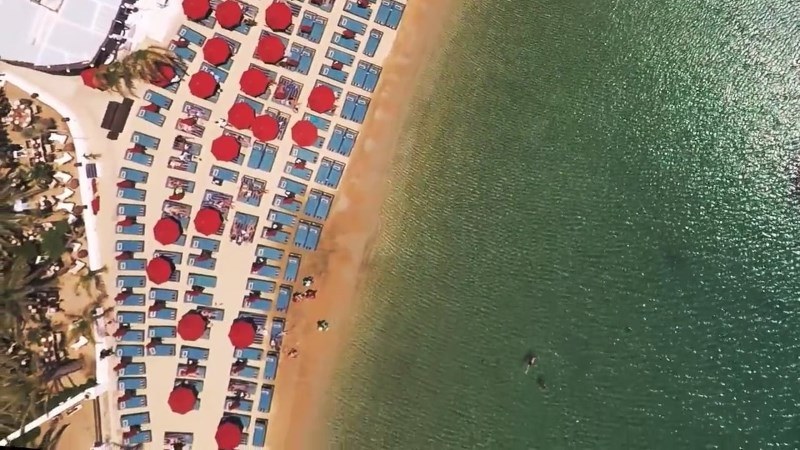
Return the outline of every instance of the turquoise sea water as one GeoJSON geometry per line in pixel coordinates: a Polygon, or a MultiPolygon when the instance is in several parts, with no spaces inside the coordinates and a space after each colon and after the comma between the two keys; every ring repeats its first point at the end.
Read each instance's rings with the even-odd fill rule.
{"type": "Polygon", "coordinates": [[[800,147],[800,4],[788,1],[722,0],[621,0],[604,2],[537,0],[474,2],[445,53],[446,65],[434,81],[436,97],[419,101],[395,175],[397,186],[385,209],[387,225],[380,242],[355,341],[349,347],[333,397],[330,448],[362,449],[745,448],[800,448],[798,343],[800,338],[800,207],[790,188],[800,147]],[[541,357],[538,366],[525,376],[523,358],[531,349],[541,357]]]}

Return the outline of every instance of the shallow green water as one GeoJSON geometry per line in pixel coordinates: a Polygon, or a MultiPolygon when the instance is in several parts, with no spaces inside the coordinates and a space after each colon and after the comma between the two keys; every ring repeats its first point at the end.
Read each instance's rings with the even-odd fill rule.
{"type": "Polygon", "coordinates": [[[800,5],[786,0],[569,1],[488,1],[472,8],[445,55],[447,63],[436,83],[437,97],[419,104],[396,175],[398,187],[386,205],[386,227],[357,333],[333,396],[331,448],[361,449],[744,448],[800,448],[798,341],[800,337],[800,208],[791,193],[793,165],[800,150],[800,74],[794,60],[800,56],[800,5]],[[541,362],[528,376],[523,373],[523,356],[533,349],[541,362]]]}

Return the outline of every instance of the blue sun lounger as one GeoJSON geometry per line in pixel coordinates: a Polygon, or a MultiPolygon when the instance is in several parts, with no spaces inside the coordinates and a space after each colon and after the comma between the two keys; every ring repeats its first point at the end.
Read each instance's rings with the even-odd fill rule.
{"type": "Polygon", "coordinates": [[[301,21],[300,26],[298,29],[297,35],[315,43],[319,44],[324,33],[327,23],[327,19],[310,12],[305,12],[301,21]],[[305,27],[311,27],[310,32],[305,33],[300,30],[305,27]]]}
{"type": "Polygon", "coordinates": [[[316,163],[318,159],[319,154],[318,153],[308,149],[296,146],[292,146],[290,152],[290,156],[301,159],[309,163],[316,163]]]}
{"type": "Polygon", "coordinates": [[[294,201],[290,202],[284,201],[288,198],[284,195],[276,194],[273,199],[272,205],[292,212],[297,212],[301,209],[302,203],[295,198],[294,201]]]}
{"type": "Polygon", "coordinates": [[[154,104],[163,109],[169,110],[173,103],[172,99],[164,95],[154,91],[148,89],[143,96],[144,100],[153,104],[154,104]]]}
{"type": "MultiPolygon", "coordinates": [[[[238,419],[243,425],[244,429],[248,429],[251,420],[249,416],[245,415],[229,413],[223,413],[223,418],[228,417],[234,417],[238,419]]],[[[243,434],[241,442],[245,444],[249,438],[243,434]]]]}
{"type": "Polygon", "coordinates": [[[145,425],[150,423],[150,416],[149,412],[141,412],[143,413],[128,414],[120,416],[120,420],[121,426],[126,428],[128,427],[145,425]]]}
{"type": "Polygon", "coordinates": [[[126,357],[124,356],[133,357],[144,356],[144,345],[117,345],[115,348],[115,352],[118,357],[126,357]]]}
{"type": "Polygon", "coordinates": [[[244,295],[242,303],[242,307],[261,311],[265,312],[269,312],[272,308],[272,304],[270,300],[265,298],[260,298],[252,300],[249,300],[249,295],[244,295]]]}
{"type": "MultiPolygon", "coordinates": [[[[138,362],[136,363],[130,363],[126,366],[118,371],[118,375],[121,377],[123,376],[142,375],[146,374],[146,367],[144,363],[138,362]]],[[[121,381],[125,378],[120,378],[121,381]]]]}
{"type": "Polygon", "coordinates": [[[144,287],[146,284],[146,278],[143,276],[117,276],[116,281],[116,288],[133,288],[144,287]]]}
{"type": "Polygon", "coordinates": [[[146,215],[146,205],[134,204],[121,203],[117,205],[117,215],[128,217],[142,217],[146,215]]]}
{"type": "Polygon", "coordinates": [[[313,188],[309,193],[303,212],[306,216],[313,216],[318,208],[322,192],[313,188]]]}
{"type": "Polygon", "coordinates": [[[265,265],[259,268],[254,274],[268,278],[278,278],[281,270],[281,268],[277,266],[265,265]]]}
{"type": "Polygon", "coordinates": [[[293,193],[297,195],[301,195],[305,194],[307,187],[305,184],[283,177],[279,180],[278,187],[280,189],[293,193]]]}
{"type": "Polygon", "coordinates": [[[204,250],[212,252],[218,252],[220,245],[220,241],[218,240],[202,237],[193,237],[191,243],[191,247],[197,249],[204,250]]]}
{"type": "Polygon", "coordinates": [[[137,131],[134,131],[131,137],[131,143],[138,144],[150,149],[157,149],[160,143],[160,139],[137,131]]]}
{"type": "Polygon", "coordinates": [[[254,278],[247,278],[246,289],[250,291],[257,291],[263,293],[270,293],[274,292],[276,287],[276,283],[271,281],[254,278]]]}
{"type": "Polygon", "coordinates": [[[153,345],[147,348],[147,352],[149,356],[174,356],[176,353],[176,344],[164,344],[162,343],[153,345]]]}
{"type": "MultiPolygon", "coordinates": [[[[204,385],[204,381],[197,379],[180,379],[176,378],[174,381],[174,387],[183,384],[188,385],[192,387],[199,393],[203,391],[204,385]]],[[[206,371],[204,366],[198,366],[198,375],[202,371],[201,377],[205,377],[205,371],[206,371]]]]}
{"type": "Polygon", "coordinates": [[[169,43],[168,49],[172,51],[175,55],[187,63],[191,62],[195,59],[196,55],[195,51],[187,47],[178,47],[173,43],[169,43]]]}
{"type": "Polygon", "coordinates": [[[304,75],[308,74],[316,52],[313,48],[307,47],[295,43],[290,46],[290,59],[297,61],[297,66],[288,66],[287,69],[304,75]]]}
{"type": "Polygon", "coordinates": [[[139,223],[126,226],[116,225],[116,233],[126,235],[145,235],[145,228],[144,224],[137,224],[139,223]]]}
{"type": "Polygon", "coordinates": [[[282,230],[273,233],[269,233],[269,231],[266,227],[262,232],[262,238],[269,240],[269,241],[284,244],[288,242],[290,234],[282,230]]]}
{"type": "Polygon", "coordinates": [[[262,114],[264,108],[264,104],[258,101],[243,95],[239,94],[236,98],[234,104],[239,103],[247,103],[255,111],[256,115],[262,114]]]}
{"type": "Polygon", "coordinates": [[[358,17],[367,20],[371,19],[370,18],[373,10],[369,7],[364,8],[358,5],[356,2],[348,0],[345,4],[344,11],[352,14],[358,17]]]}
{"type": "Polygon", "coordinates": [[[216,266],[216,258],[210,257],[204,259],[200,259],[200,255],[189,255],[187,262],[190,266],[208,270],[214,270],[216,266]]]}
{"type": "Polygon", "coordinates": [[[165,123],[166,117],[162,114],[150,111],[140,108],[137,113],[137,117],[156,125],[160,127],[165,123]]]}
{"type": "MultiPolygon", "coordinates": [[[[166,258],[172,261],[176,266],[182,264],[183,255],[182,253],[162,250],[158,250],[153,252],[153,257],[161,257],[166,258]]],[[[188,227],[188,219],[186,219],[184,225],[186,227],[188,227]]]]}
{"type": "Polygon", "coordinates": [[[292,287],[287,285],[281,285],[279,289],[276,304],[278,312],[284,312],[288,310],[291,301],[292,293],[292,287]]]}
{"type": "Polygon", "coordinates": [[[272,222],[280,224],[286,226],[293,226],[297,223],[297,218],[290,214],[277,211],[271,209],[267,215],[267,219],[272,222]]]}
{"type": "Polygon", "coordinates": [[[148,329],[148,336],[151,338],[159,338],[163,339],[168,338],[174,338],[177,336],[176,327],[174,326],[150,326],[148,329]]]}
{"type": "Polygon", "coordinates": [[[153,156],[149,155],[145,153],[135,153],[130,151],[126,151],[125,156],[125,160],[133,162],[148,167],[152,166],[153,162],[153,156]]]}
{"type": "Polygon", "coordinates": [[[254,404],[252,401],[240,398],[236,400],[237,406],[234,407],[234,398],[227,398],[225,404],[225,410],[232,411],[251,412],[254,404]]]}
{"type": "MultiPolygon", "coordinates": [[[[362,88],[369,92],[374,92],[377,86],[380,76],[382,72],[382,68],[374,64],[366,64],[366,73],[364,77],[363,84],[362,88]]],[[[362,113],[364,116],[359,120],[363,121],[366,115],[366,110],[362,111],[359,111],[359,117],[362,113]]],[[[362,64],[360,61],[359,66],[362,64]]]]}
{"type": "Polygon", "coordinates": [[[355,52],[357,52],[361,42],[357,39],[346,39],[341,33],[335,32],[332,37],[331,42],[332,44],[337,45],[345,49],[355,52]]]}
{"type": "Polygon", "coordinates": [[[369,36],[364,49],[364,55],[370,57],[374,57],[382,40],[383,34],[381,31],[374,29],[370,31],[369,36]]]}
{"type": "Polygon", "coordinates": [[[148,317],[153,319],[168,320],[175,320],[177,316],[177,310],[174,308],[164,308],[154,311],[148,311],[148,317]]]}
{"type": "Polygon", "coordinates": [[[139,330],[129,329],[122,336],[116,337],[116,341],[121,342],[144,342],[145,338],[145,334],[143,330],[139,330]]]}
{"type": "Polygon", "coordinates": [[[198,274],[194,273],[190,273],[187,280],[187,284],[190,286],[199,286],[207,288],[215,288],[217,284],[217,278],[214,276],[198,274]]]}
{"type": "Polygon", "coordinates": [[[284,173],[289,174],[298,178],[308,181],[310,181],[314,171],[309,168],[305,167],[305,168],[296,167],[293,162],[290,161],[285,164],[284,173]]]}
{"type": "Polygon", "coordinates": [[[135,434],[135,435],[123,438],[123,444],[127,446],[135,446],[140,444],[144,444],[152,442],[152,432],[149,430],[142,430],[135,434]]]}
{"type": "Polygon", "coordinates": [[[117,188],[117,197],[122,199],[140,201],[145,201],[147,191],[142,189],[132,188],[117,188]]]}
{"type": "Polygon", "coordinates": [[[117,306],[145,306],[145,296],[142,294],[131,294],[121,300],[116,301],[117,306]]]}
{"type": "Polygon", "coordinates": [[[258,449],[264,448],[266,443],[267,423],[266,419],[256,419],[254,425],[253,437],[252,442],[252,446],[258,449]]]}
{"type": "Polygon", "coordinates": [[[198,307],[197,310],[201,312],[210,320],[220,321],[224,320],[224,315],[225,311],[222,309],[211,307],[198,307]]]}
{"type": "Polygon", "coordinates": [[[368,26],[364,23],[348,17],[344,16],[340,16],[338,23],[339,26],[343,28],[351,31],[359,35],[365,35],[368,26]]]}
{"type": "Polygon", "coordinates": [[[346,83],[349,73],[342,70],[338,70],[333,68],[332,66],[323,64],[320,69],[319,75],[324,76],[328,78],[343,84],[346,83]]]}
{"type": "Polygon", "coordinates": [[[284,276],[284,280],[288,282],[295,282],[298,276],[301,260],[300,255],[294,254],[289,255],[284,276]]]}
{"type": "Polygon", "coordinates": [[[184,25],[182,25],[178,31],[178,36],[179,36],[196,45],[201,46],[205,44],[206,38],[204,35],[184,25]]]}
{"type": "Polygon", "coordinates": [[[120,169],[119,175],[119,179],[120,178],[138,183],[146,183],[149,176],[147,172],[142,171],[125,167],[120,169]]]}
{"type": "Polygon", "coordinates": [[[321,131],[326,131],[329,129],[331,122],[328,120],[310,113],[306,113],[303,118],[311,122],[321,131]]]}
{"type": "Polygon", "coordinates": [[[334,162],[332,165],[330,175],[326,181],[326,185],[332,188],[337,189],[339,185],[345,169],[345,164],[338,162],[334,162]]]}
{"type": "Polygon", "coordinates": [[[147,381],[145,377],[128,377],[124,378],[120,377],[118,380],[118,390],[123,391],[128,390],[132,390],[145,389],[147,386],[147,381]]]}
{"type": "Polygon", "coordinates": [[[262,385],[260,394],[259,399],[258,408],[259,412],[266,413],[270,412],[272,399],[273,387],[268,385],[262,385]]]}
{"type": "Polygon", "coordinates": [[[207,360],[209,356],[209,350],[204,348],[182,345],[180,352],[180,358],[185,359],[203,360],[207,360]]]}
{"type": "Polygon", "coordinates": [[[228,77],[228,73],[220,68],[204,62],[201,65],[200,70],[206,72],[210,73],[212,75],[218,80],[219,84],[224,84],[228,77]]]}
{"type": "Polygon", "coordinates": [[[285,327],[285,320],[281,318],[273,318],[271,326],[270,339],[278,339],[280,335],[283,331],[285,327]]]}
{"type": "Polygon", "coordinates": [[[178,291],[170,289],[156,288],[151,288],[148,295],[149,299],[155,301],[173,302],[177,300],[178,295],[178,291]]]}
{"type": "Polygon", "coordinates": [[[134,259],[122,260],[117,262],[118,270],[123,271],[140,271],[145,270],[146,264],[146,260],[138,258],[134,259]]]}
{"type": "Polygon", "coordinates": [[[264,379],[269,380],[274,380],[276,376],[277,372],[278,365],[279,359],[279,355],[275,352],[269,352],[266,357],[265,367],[264,374],[264,379]]]}
{"type": "Polygon", "coordinates": [[[274,261],[278,261],[282,259],[284,254],[284,251],[280,249],[268,246],[258,245],[255,254],[256,257],[264,258],[270,260],[274,261]]]}
{"type": "Polygon", "coordinates": [[[332,167],[333,161],[327,158],[323,158],[320,164],[315,180],[319,184],[326,185],[326,181],[330,175],[332,167]]]}
{"type": "Polygon", "coordinates": [[[247,164],[249,168],[261,170],[270,173],[273,167],[277,152],[277,148],[273,146],[268,146],[259,142],[253,144],[247,164]]]}
{"type": "Polygon", "coordinates": [[[342,109],[340,115],[343,118],[347,120],[352,120],[355,115],[356,106],[357,106],[358,95],[352,93],[348,93],[345,97],[345,101],[342,109]]]}
{"type": "Polygon", "coordinates": [[[241,359],[245,359],[250,361],[254,361],[261,360],[263,356],[263,351],[258,348],[249,347],[242,349],[234,349],[234,358],[241,359]]]}
{"type": "Polygon", "coordinates": [[[124,401],[118,402],[118,407],[120,410],[140,408],[147,406],[147,399],[145,395],[141,395],[131,397],[124,401]]]}
{"type": "Polygon", "coordinates": [[[382,0],[377,14],[375,18],[375,22],[394,30],[398,28],[401,21],[405,6],[401,3],[393,0],[382,0]]]}
{"type": "Polygon", "coordinates": [[[234,183],[238,182],[239,176],[239,172],[229,169],[213,165],[210,170],[210,176],[216,179],[224,181],[228,181],[234,183]]]}
{"type": "Polygon", "coordinates": [[[332,47],[328,47],[326,53],[326,57],[334,61],[339,62],[347,66],[352,66],[355,59],[354,56],[344,51],[336,49],[332,47]]]}
{"type": "Polygon", "coordinates": [[[190,292],[186,292],[184,296],[184,302],[187,303],[205,306],[213,306],[213,295],[208,293],[197,293],[193,294],[190,292]]]}
{"type": "Polygon", "coordinates": [[[294,242],[294,246],[303,248],[308,237],[309,228],[307,224],[301,221],[297,227],[297,231],[295,235],[294,242]]]}
{"type": "Polygon", "coordinates": [[[116,317],[118,323],[135,324],[141,324],[145,323],[145,313],[137,311],[118,311],[116,317]]]}
{"type": "Polygon", "coordinates": [[[118,240],[115,247],[117,252],[126,252],[124,251],[133,252],[142,252],[144,249],[144,241],[128,240],[118,240]]]}
{"type": "Polygon", "coordinates": [[[302,248],[313,251],[317,249],[322,229],[322,227],[316,224],[309,224],[308,236],[302,248]]]}
{"type": "Polygon", "coordinates": [[[259,368],[252,366],[246,366],[240,370],[236,373],[231,372],[231,376],[239,378],[257,379],[259,374],[259,368]]]}
{"type": "Polygon", "coordinates": [[[321,196],[319,206],[314,214],[310,215],[319,220],[325,220],[328,218],[334,197],[331,195],[326,193],[322,193],[321,196]]]}
{"type": "Polygon", "coordinates": [[[358,136],[358,132],[342,126],[338,125],[335,126],[330,140],[329,140],[327,148],[331,151],[349,157],[355,144],[355,142],[358,136]]]}

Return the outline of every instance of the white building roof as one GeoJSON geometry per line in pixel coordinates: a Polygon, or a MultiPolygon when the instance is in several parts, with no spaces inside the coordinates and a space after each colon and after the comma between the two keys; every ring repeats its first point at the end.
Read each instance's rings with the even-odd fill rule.
{"type": "Polygon", "coordinates": [[[121,0],[63,0],[60,5],[50,0],[47,5],[58,9],[53,10],[28,0],[0,0],[0,59],[32,64],[38,66],[67,65],[91,61],[107,37],[113,21],[121,4],[121,0]]]}

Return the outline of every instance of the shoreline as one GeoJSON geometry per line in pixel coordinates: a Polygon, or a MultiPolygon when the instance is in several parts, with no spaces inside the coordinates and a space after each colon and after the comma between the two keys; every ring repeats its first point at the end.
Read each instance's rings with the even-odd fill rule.
{"type": "Polygon", "coordinates": [[[283,389],[277,391],[274,403],[281,412],[270,422],[269,447],[300,449],[326,448],[328,410],[334,401],[329,395],[343,346],[352,336],[355,324],[354,311],[359,307],[366,276],[366,271],[381,223],[381,210],[391,187],[392,162],[396,159],[405,125],[413,105],[429,86],[418,85],[426,74],[438,70],[440,54],[451,26],[458,17],[459,6],[455,0],[443,0],[434,7],[416,2],[409,3],[393,47],[386,60],[379,87],[375,94],[375,108],[371,109],[337,197],[337,204],[326,225],[326,231],[318,251],[306,257],[303,273],[315,276],[318,295],[312,302],[294,304],[286,319],[289,325],[286,346],[299,349],[300,357],[283,363],[279,376],[283,389]],[[332,330],[325,333],[317,332],[315,322],[323,318],[332,324],[332,330]]]}

